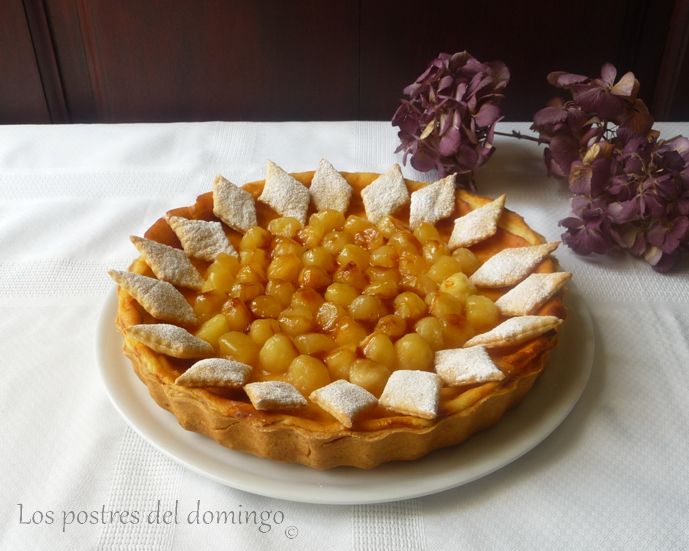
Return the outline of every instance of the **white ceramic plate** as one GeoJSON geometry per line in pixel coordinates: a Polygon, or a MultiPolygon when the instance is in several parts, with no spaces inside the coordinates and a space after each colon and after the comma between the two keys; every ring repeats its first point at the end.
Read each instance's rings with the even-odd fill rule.
{"type": "Polygon", "coordinates": [[[356,504],[388,502],[428,495],[450,489],[475,480],[505,466],[538,445],[566,418],[583,392],[591,372],[594,353],[594,333],[588,309],[577,294],[570,292],[568,302],[569,318],[563,329],[559,345],[550,358],[549,364],[522,404],[510,412],[494,427],[455,447],[437,451],[420,460],[386,464],[368,471],[351,468],[339,468],[324,472],[256,457],[224,448],[210,439],[182,428],[172,414],[156,405],[122,353],[122,339],[114,324],[116,313],[116,296],[114,292],[109,295],[101,317],[97,344],[101,372],[109,397],[124,419],[145,439],[169,457],[200,474],[225,485],[255,494],[299,502],[330,504],[356,504]]]}

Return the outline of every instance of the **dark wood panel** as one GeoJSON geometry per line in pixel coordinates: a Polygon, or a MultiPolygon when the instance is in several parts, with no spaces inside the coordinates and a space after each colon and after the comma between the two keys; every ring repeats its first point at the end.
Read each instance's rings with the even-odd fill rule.
{"type": "Polygon", "coordinates": [[[38,123],[50,122],[50,116],[44,93],[22,2],[21,0],[0,0],[0,123],[21,123],[25,122],[38,123]]]}
{"type": "Polygon", "coordinates": [[[54,54],[60,70],[65,102],[70,118],[73,122],[101,122],[97,106],[90,75],[88,62],[82,32],[82,24],[79,13],[81,3],[74,0],[43,0],[52,35],[54,47],[54,54]]]}
{"type": "Polygon", "coordinates": [[[689,51],[689,0],[676,0],[667,35],[665,50],[659,72],[659,79],[656,96],[655,109],[659,116],[666,120],[689,120],[689,51]]]}
{"type": "Polygon", "coordinates": [[[642,95],[651,105],[658,67],[665,41],[654,39],[658,29],[662,33],[668,24],[673,3],[629,0],[582,0],[575,5],[541,0],[522,2],[499,0],[488,2],[459,2],[455,0],[438,0],[432,3],[432,9],[403,9],[396,0],[362,1],[361,50],[367,54],[362,56],[361,77],[361,118],[390,118],[395,109],[403,87],[414,80],[438,52],[469,51],[480,60],[502,59],[510,68],[512,77],[504,107],[507,120],[530,120],[537,109],[558,92],[546,83],[546,73],[555,70],[567,70],[584,74],[597,75],[604,61],[612,61],[621,70],[633,70],[643,84],[642,95]]]}
{"type": "Polygon", "coordinates": [[[622,70],[633,70],[642,82],[642,96],[661,118],[689,118],[689,56],[685,55],[689,38],[689,0],[655,2],[651,0],[581,0],[576,7],[544,0],[476,2],[438,0],[422,8],[408,0],[117,0],[0,0],[0,122],[108,122],[190,120],[276,120],[389,119],[396,108],[403,87],[414,79],[438,52],[468,49],[481,60],[503,59],[513,72],[504,107],[508,120],[527,120],[557,91],[545,82],[548,71],[562,69],[595,75],[604,61],[610,60],[622,70]]]}
{"type": "Polygon", "coordinates": [[[667,120],[684,121],[689,121],[689,64],[685,63],[678,78],[677,84],[674,90],[674,97],[668,115],[667,120]]]}
{"type": "Polygon", "coordinates": [[[27,23],[32,40],[36,60],[41,79],[45,99],[52,122],[59,123],[70,122],[63,90],[60,72],[55,55],[50,27],[43,0],[23,0],[27,23]]]}
{"type": "Polygon", "coordinates": [[[69,83],[66,87],[67,99],[73,120],[140,121],[235,119],[277,120],[296,119],[356,118],[358,109],[358,3],[346,0],[285,2],[277,0],[255,2],[251,1],[125,0],[114,3],[108,0],[47,0],[57,48],[57,55],[69,83]]]}

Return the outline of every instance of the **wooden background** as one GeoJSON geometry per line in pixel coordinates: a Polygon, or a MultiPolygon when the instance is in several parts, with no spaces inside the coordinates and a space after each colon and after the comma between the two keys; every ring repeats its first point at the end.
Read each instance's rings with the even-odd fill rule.
{"type": "Polygon", "coordinates": [[[468,50],[480,60],[502,59],[513,73],[504,107],[508,120],[526,120],[557,91],[544,81],[548,71],[562,70],[595,75],[604,61],[611,61],[622,71],[633,70],[642,83],[641,94],[659,120],[689,120],[689,55],[685,55],[689,33],[689,0],[583,0],[564,2],[549,0],[512,1],[287,0],[0,0],[0,123],[175,121],[226,120],[309,120],[390,119],[405,85],[413,81],[438,52],[468,50]]]}

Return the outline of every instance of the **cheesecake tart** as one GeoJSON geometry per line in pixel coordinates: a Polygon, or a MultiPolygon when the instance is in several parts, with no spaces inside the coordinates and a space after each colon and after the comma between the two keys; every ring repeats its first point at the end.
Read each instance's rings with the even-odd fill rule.
{"type": "Polygon", "coordinates": [[[561,271],[552,253],[559,243],[548,243],[505,205],[505,196],[489,199],[455,188],[454,175],[430,184],[406,180],[396,164],[386,174],[338,172],[325,160],[316,171],[289,174],[269,161],[265,179],[238,187],[221,177],[194,204],[169,211],[132,242],[140,254],[126,270],[109,272],[118,285],[117,325],[124,338],[124,352],[157,405],[170,411],[185,429],[201,433],[227,447],[259,456],[320,469],[348,466],[368,469],[389,461],[417,459],[439,448],[456,445],[496,422],[525,397],[544,368],[566,314],[562,298],[570,274],[561,271]]]}

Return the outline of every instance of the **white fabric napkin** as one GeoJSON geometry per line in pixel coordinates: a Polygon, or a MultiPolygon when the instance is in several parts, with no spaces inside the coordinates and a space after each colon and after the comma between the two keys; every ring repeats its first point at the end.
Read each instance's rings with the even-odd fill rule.
{"type": "MultiPolygon", "coordinates": [[[[264,498],[219,485],[180,466],[147,444],[123,421],[108,400],[98,374],[95,346],[97,320],[111,284],[105,270],[125,267],[135,254],[127,236],[141,233],[168,208],[192,203],[196,194],[209,190],[213,175],[221,173],[238,184],[261,177],[267,158],[292,171],[313,169],[323,156],[342,170],[383,171],[397,161],[395,129],[383,122],[339,122],[335,123],[219,123],[0,127],[0,402],[3,444],[0,448],[0,549],[90,550],[281,549],[421,550],[426,549],[610,549],[689,548],[689,478],[686,465],[689,454],[689,284],[686,268],[669,275],[656,274],[644,264],[629,258],[581,259],[563,247],[556,253],[594,315],[596,342],[594,371],[584,396],[566,421],[541,445],[507,467],[474,483],[430,497],[384,505],[318,506],[264,498]],[[107,523],[93,511],[154,511],[159,499],[162,511],[178,505],[184,517],[200,503],[200,509],[283,512],[284,521],[265,534],[249,525],[139,524],[107,523]]],[[[508,194],[508,205],[550,240],[559,238],[557,222],[569,212],[565,184],[545,177],[541,153],[535,144],[499,139],[497,153],[478,174],[479,190],[487,195],[508,194]]],[[[689,131],[689,124],[660,126],[668,136],[689,131]]],[[[405,166],[407,177],[426,178],[405,166]]],[[[502,131],[529,126],[502,124],[502,131]]]]}

